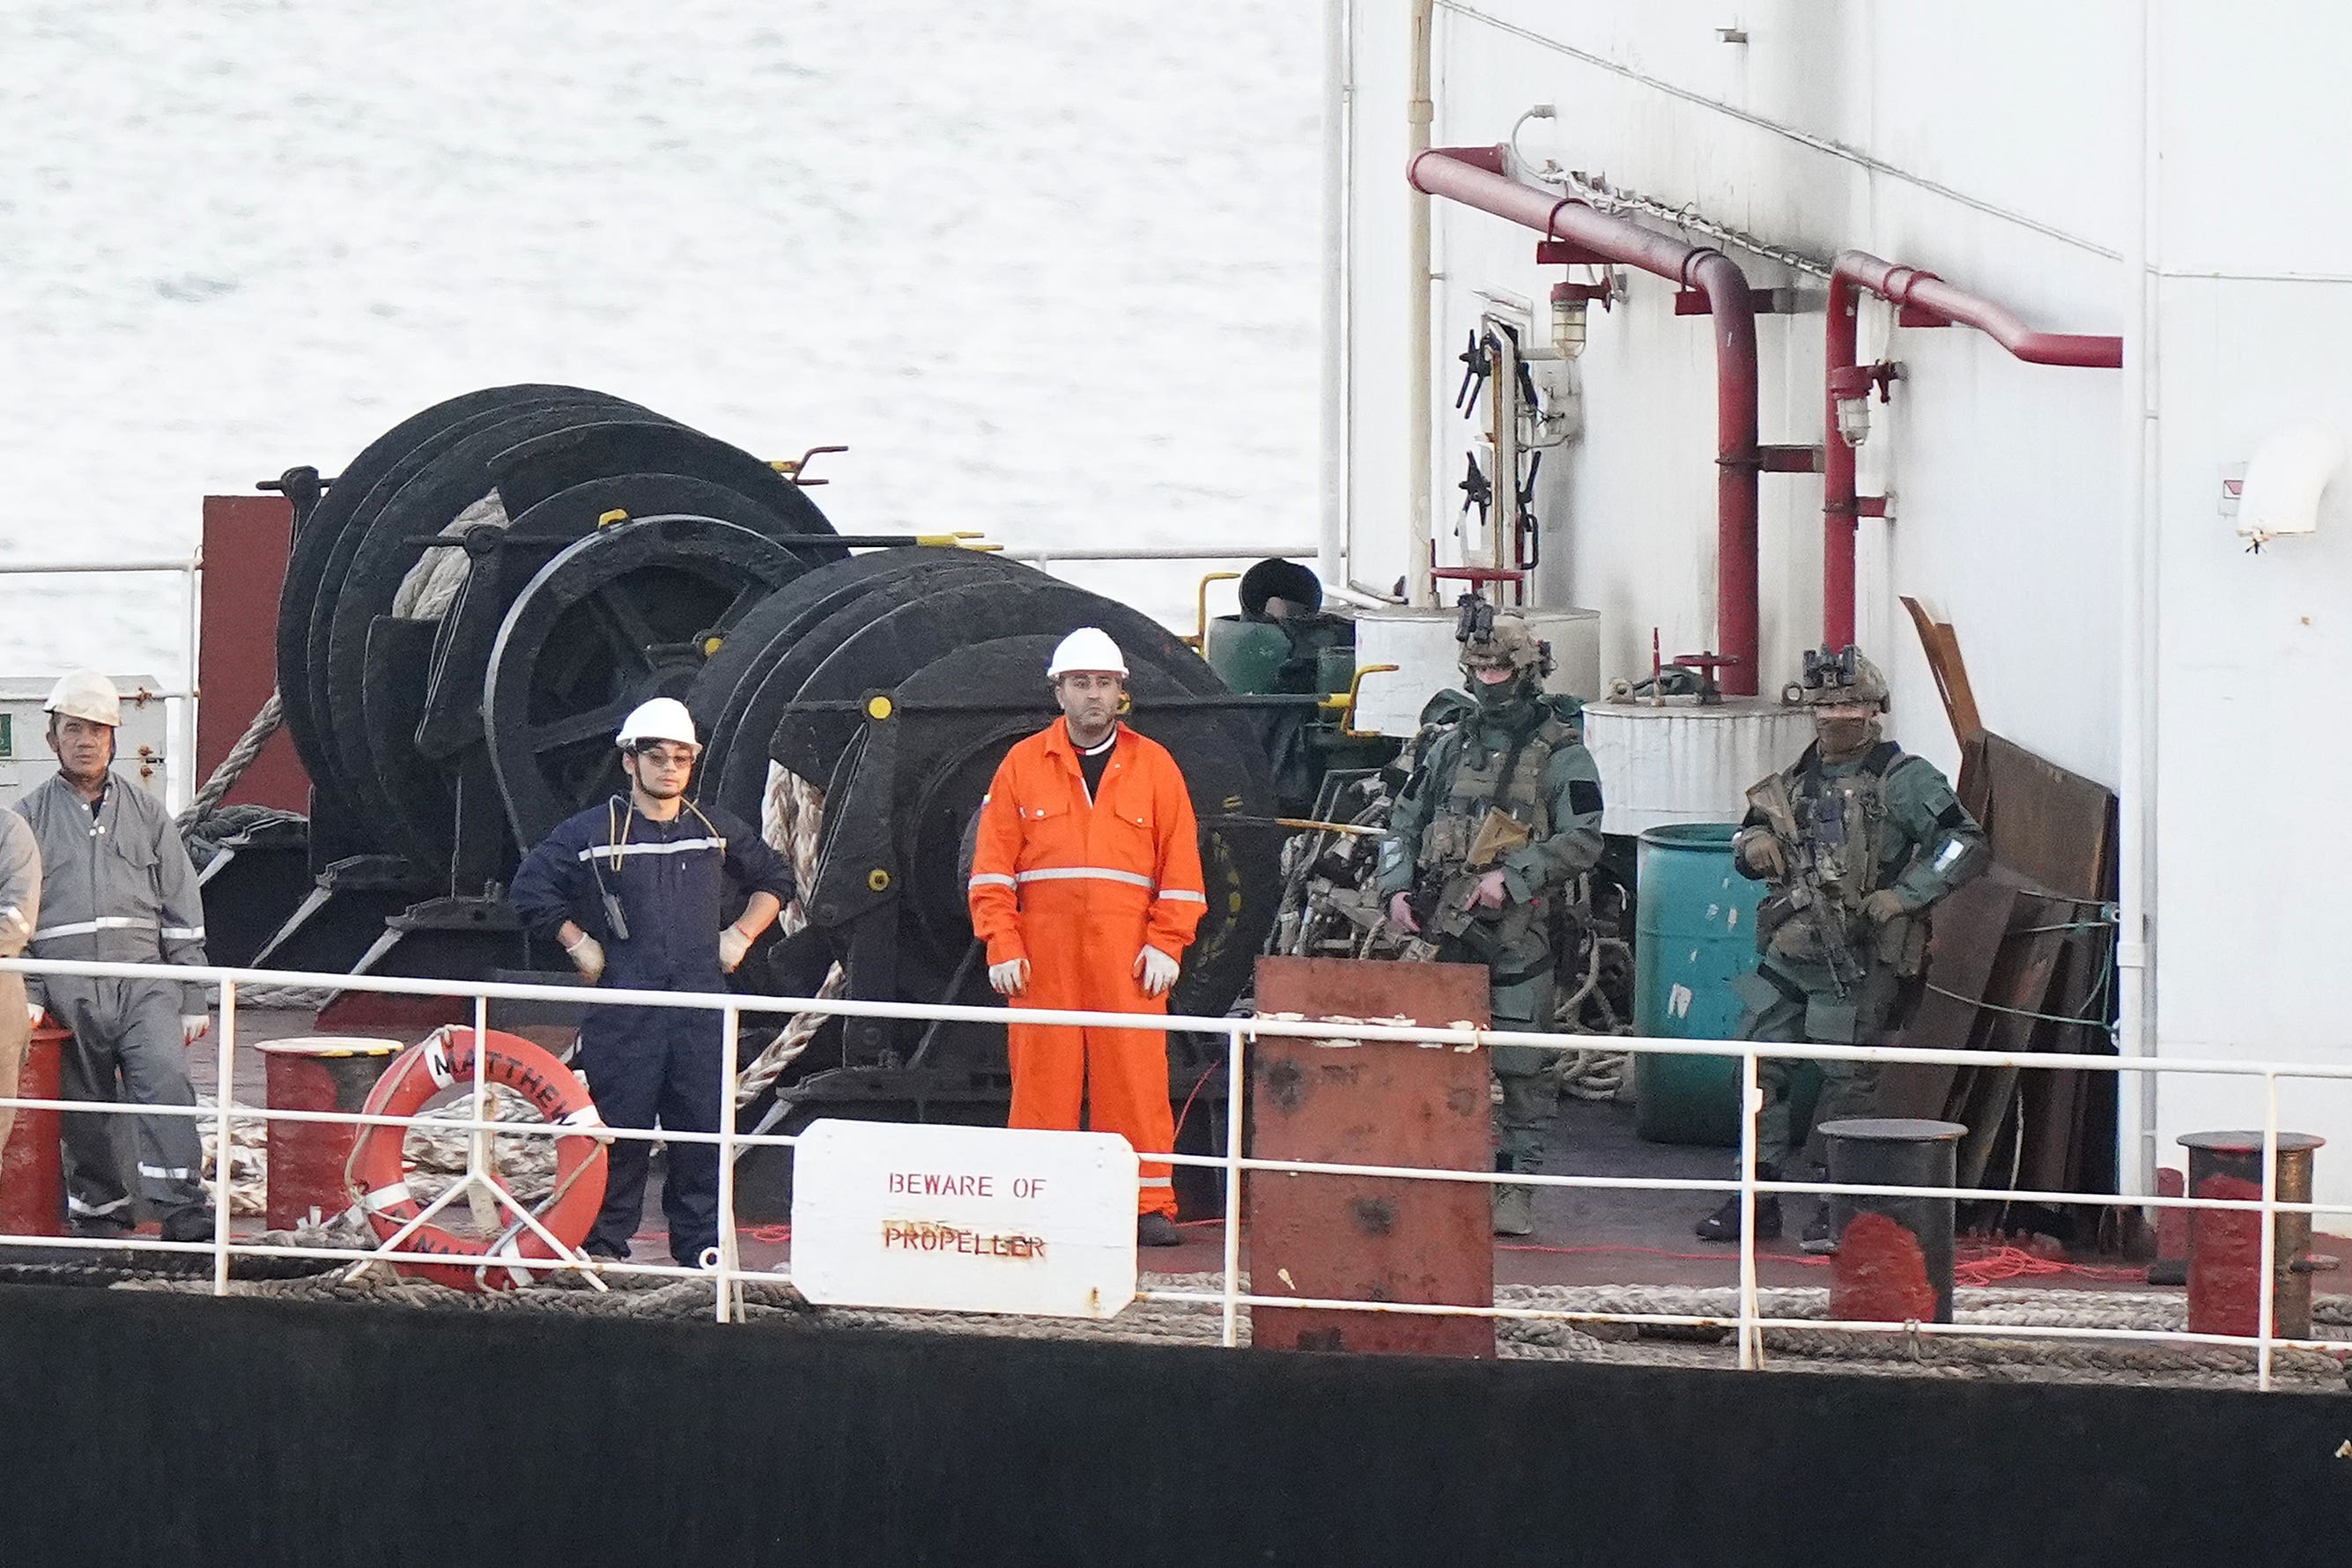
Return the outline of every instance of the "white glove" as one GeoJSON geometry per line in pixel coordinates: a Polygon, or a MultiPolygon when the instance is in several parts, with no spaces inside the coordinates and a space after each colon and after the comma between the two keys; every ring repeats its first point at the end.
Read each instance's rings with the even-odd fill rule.
{"type": "Polygon", "coordinates": [[[1411,910],[1409,894],[1400,891],[1391,895],[1388,907],[1390,922],[1400,931],[1409,935],[1419,934],[1419,926],[1411,910]]]}
{"type": "Polygon", "coordinates": [[[1024,994],[1027,987],[1030,973],[1029,961],[1024,957],[990,965],[988,972],[989,984],[998,994],[1012,997],[1024,994]]]}
{"type": "Polygon", "coordinates": [[[28,1002],[26,1005],[29,1025],[34,1027],[39,1027],[46,1016],[46,1010],[44,1005],[38,1002],[28,1002]]]}
{"type": "Polygon", "coordinates": [[[1178,960],[1147,944],[1139,952],[1131,972],[1141,980],[1145,994],[1155,997],[1164,994],[1176,981],[1181,967],[1178,960]]]}
{"type": "Polygon", "coordinates": [[[181,1015],[184,1047],[191,1046],[209,1032],[209,1015],[203,1013],[181,1015]]]}
{"type": "Polygon", "coordinates": [[[576,970],[593,984],[599,980],[605,968],[605,954],[601,945],[592,935],[583,932],[577,942],[565,946],[565,951],[574,963],[576,970]]]}
{"type": "Polygon", "coordinates": [[[722,970],[730,973],[736,970],[752,945],[752,939],[747,936],[735,925],[730,925],[719,934],[719,951],[722,970]]]}

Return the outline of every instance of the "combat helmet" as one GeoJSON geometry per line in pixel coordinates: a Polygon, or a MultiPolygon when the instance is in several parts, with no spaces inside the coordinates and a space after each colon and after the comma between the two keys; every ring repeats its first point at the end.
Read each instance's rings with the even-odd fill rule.
{"type": "Polygon", "coordinates": [[[1553,664],[1549,643],[1538,637],[1524,617],[1513,610],[1500,609],[1475,595],[1465,595],[1459,602],[1456,632],[1460,664],[1466,675],[1481,668],[1508,668],[1523,680],[1539,679],[1550,673],[1553,664]]]}
{"type": "Polygon", "coordinates": [[[1884,711],[1889,707],[1889,690],[1884,677],[1876,666],[1852,645],[1834,650],[1826,646],[1804,652],[1802,679],[1786,688],[1783,700],[1790,705],[1811,708],[1860,705],[1884,711]]]}

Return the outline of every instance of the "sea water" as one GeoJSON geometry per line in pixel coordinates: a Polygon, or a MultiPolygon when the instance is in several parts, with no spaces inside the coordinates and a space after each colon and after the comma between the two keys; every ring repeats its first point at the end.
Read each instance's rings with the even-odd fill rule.
{"type": "MultiPolygon", "coordinates": [[[[628,397],[771,458],[835,442],[813,497],[845,531],[979,530],[1014,545],[1275,543],[1314,538],[1318,57],[1314,5],[1216,0],[1153,7],[1099,0],[693,0],[379,5],[0,3],[0,560],[182,555],[195,544],[200,500],[304,462],[333,469],[399,418],[458,391],[520,380],[577,383],[628,397]]],[[[174,679],[182,668],[184,589],[170,578],[0,578],[0,674],[40,674],[83,663],[174,679]]],[[[1186,626],[1199,564],[1069,573],[1186,626]]]]}

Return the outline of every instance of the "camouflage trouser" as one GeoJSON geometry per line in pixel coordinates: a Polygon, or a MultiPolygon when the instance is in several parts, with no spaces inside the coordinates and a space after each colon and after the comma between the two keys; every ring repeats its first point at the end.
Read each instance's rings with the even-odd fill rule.
{"type": "MultiPolygon", "coordinates": [[[[1559,1100],[1559,1053],[1529,1047],[1497,1046],[1491,1050],[1491,1066],[1502,1093],[1495,1116],[1498,1172],[1536,1173],[1541,1170],[1559,1100]]],[[[1500,962],[1489,965],[1491,973],[1505,975],[1507,983],[1490,988],[1490,1017],[1495,1027],[1524,1032],[1549,1032],[1553,1027],[1554,975],[1549,968],[1549,932],[1541,921],[1512,921],[1498,929],[1503,946],[1500,962]]],[[[1465,953],[1462,961],[1484,962],[1465,953]]]]}
{"type": "MultiPolygon", "coordinates": [[[[1771,958],[1735,984],[1748,1005],[1735,1034],[1741,1041],[1881,1045],[1902,1000],[1903,986],[1891,969],[1874,964],[1841,1004],[1826,968],[1771,958]]],[[[1812,1174],[1820,1174],[1826,1166],[1816,1129],[1823,1122],[1874,1114],[1880,1068],[1873,1062],[1820,1061],[1820,1089],[1803,1129],[1793,1123],[1791,1085],[1806,1065],[1796,1060],[1765,1058],[1759,1062],[1759,1083],[1765,1101],[1758,1118],[1757,1157],[1759,1168],[1770,1168],[1789,1179],[1804,1179],[1791,1162],[1801,1152],[1812,1174]]]]}

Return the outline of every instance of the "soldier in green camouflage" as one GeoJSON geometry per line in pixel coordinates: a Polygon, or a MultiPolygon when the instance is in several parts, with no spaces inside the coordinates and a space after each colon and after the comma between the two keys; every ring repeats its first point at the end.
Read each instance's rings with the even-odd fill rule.
{"type": "MultiPolygon", "coordinates": [[[[1581,738],[1581,708],[1575,699],[1544,691],[1550,651],[1520,616],[1470,596],[1457,629],[1467,692],[1443,692],[1423,715],[1437,731],[1423,745],[1381,845],[1377,884],[1396,928],[1425,938],[1433,957],[1484,964],[1490,970],[1491,1018],[1497,1028],[1547,1032],[1554,1026],[1554,912],[1570,887],[1602,853],[1601,782],[1581,738]]],[[[1497,1112],[1498,1173],[1539,1172],[1559,1096],[1558,1054],[1530,1047],[1496,1047],[1492,1064],[1503,1094],[1497,1112]]],[[[1532,1188],[1498,1184],[1492,1203],[1494,1233],[1514,1237],[1532,1230],[1532,1188]]]]}
{"type": "MultiPolygon", "coordinates": [[[[1806,653],[1804,679],[1789,695],[1812,711],[1817,739],[1797,762],[1748,791],[1749,810],[1732,847],[1738,870],[1772,887],[1758,911],[1759,965],[1733,984],[1746,1005],[1738,1037],[1756,1041],[1883,1045],[1901,1027],[1924,970],[1931,906],[1982,870],[1990,858],[1984,837],[1937,768],[1880,737],[1888,689],[1876,667],[1852,647],[1806,653]]],[[[1802,1152],[1816,1180],[1823,1174],[1813,1131],[1822,1121],[1872,1114],[1878,1080],[1874,1063],[1822,1061],[1821,1089],[1808,1126],[1795,1127],[1790,1106],[1793,1063],[1765,1058],[1758,1069],[1765,1101],[1757,1124],[1759,1176],[1778,1181],[1802,1152]]],[[[1739,1231],[1737,1195],[1696,1226],[1703,1240],[1735,1241],[1739,1231]]],[[[1806,1251],[1834,1250],[1825,1200],[1801,1235],[1806,1251]]],[[[1781,1234],[1778,1198],[1766,1194],[1756,1205],[1757,1234],[1764,1239],[1781,1234]]]]}

